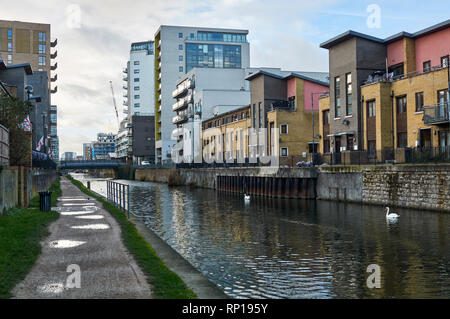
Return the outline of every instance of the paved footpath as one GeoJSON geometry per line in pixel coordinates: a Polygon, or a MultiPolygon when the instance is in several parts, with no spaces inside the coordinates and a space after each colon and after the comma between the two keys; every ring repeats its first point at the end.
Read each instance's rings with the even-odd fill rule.
{"type": "Polygon", "coordinates": [[[62,196],[58,202],[58,206],[61,217],[49,227],[51,235],[41,243],[42,247],[42,252],[35,265],[25,279],[14,288],[13,293],[16,298],[146,298],[152,298],[152,292],[144,275],[122,242],[120,227],[112,216],[106,211],[102,209],[101,203],[83,193],[66,178],[61,179],[62,196]],[[79,266],[80,272],[79,288],[70,288],[77,285],[77,270],[79,266]]]}

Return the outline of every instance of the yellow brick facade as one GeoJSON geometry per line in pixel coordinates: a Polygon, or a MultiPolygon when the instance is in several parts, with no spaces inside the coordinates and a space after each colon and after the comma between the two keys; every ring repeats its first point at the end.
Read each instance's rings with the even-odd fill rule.
{"type": "MultiPolygon", "coordinates": [[[[361,94],[364,98],[363,117],[363,122],[364,136],[367,136],[367,102],[373,100],[376,105],[376,147],[378,151],[387,148],[392,148],[392,142],[396,146],[398,145],[397,136],[397,125],[396,98],[402,96],[406,96],[407,102],[407,147],[414,148],[419,145],[420,135],[420,129],[431,129],[431,147],[438,147],[438,131],[448,131],[448,125],[426,125],[423,120],[424,115],[422,111],[416,113],[416,93],[423,92],[424,106],[433,105],[438,103],[438,91],[448,89],[448,68],[438,70],[414,76],[391,82],[371,84],[361,87],[361,94]]],[[[364,148],[367,149],[367,138],[364,139],[364,148]]]]}

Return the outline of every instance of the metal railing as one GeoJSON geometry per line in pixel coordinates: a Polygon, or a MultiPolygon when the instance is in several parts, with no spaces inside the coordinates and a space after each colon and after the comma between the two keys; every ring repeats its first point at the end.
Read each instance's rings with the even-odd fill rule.
{"type": "Polygon", "coordinates": [[[125,212],[127,212],[128,218],[129,220],[130,216],[130,186],[109,180],[107,182],[107,200],[115,206],[125,212]]]}
{"type": "Polygon", "coordinates": [[[425,124],[435,124],[446,123],[450,122],[450,120],[449,103],[441,103],[433,105],[427,106],[423,106],[424,114],[423,120],[425,124]]]}

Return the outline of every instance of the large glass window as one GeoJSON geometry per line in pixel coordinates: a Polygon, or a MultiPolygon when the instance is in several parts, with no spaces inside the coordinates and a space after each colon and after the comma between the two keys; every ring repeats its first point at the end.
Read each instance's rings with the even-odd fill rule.
{"type": "Polygon", "coordinates": [[[335,80],[335,118],[337,118],[341,116],[341,108],[340,89],[340,77],[336,77],[335,80]]]}
{"type": "Polygon", "coordinates": [[[416,112],[421,112],[423,111],[424,101],[424,94],[423,92],[420,92],[416,93],[416,112]]]}
{"type": "Polygon", "coordinates": [[[260,101],[259,106],[259,128],[262,128],[264,123],[264,109],[262,104],[260,101]]]}
{"type": "Polygon", "coordinates": [[[197,35],[197,40],[204,41],[209,41],[230,42],[243,43],[247,42],[246,35],[247,34],[227,33],[213,32],[209,32],[199,31],[197,35]]]}
{"type": "Polygon", "coordinates": [[[13,38],[12,33],[12,29],[8,29],[7,32],[7,38],[8,40],[12,40],[13,38]]]}
{"type": "Polygon", "coordinates": [[[38,64],[41,66],[45,66],[46,64],[46,57],[44,56],[39,56],[38,59],[38,64]]]}
{"type": "Polygon", "coordinates": [[[346,114],[347,116],[352,115],[352,77],[351,73],[348,73],[346,76],[346,114]]]}
{"type": "Polygon", "coordinates": [[[46,33],[44,32],[39,32],[38,35],[38,41],[41,42],[46,42],[46,33]]]}
{"type": "Polygon", "coordinates": [[[218,45],[208,44],[188,43],[186,46],[186,72],[188,72],[195,67],[210,68],[241,68],[241,47],[232,45],[218,45]]]}
{"type": "Polygon", "coordinates": [[[44,44],[39,44],[38,49],[38,53],[41,54],[45,54],[46,52],[46,45],[44,44]]]}

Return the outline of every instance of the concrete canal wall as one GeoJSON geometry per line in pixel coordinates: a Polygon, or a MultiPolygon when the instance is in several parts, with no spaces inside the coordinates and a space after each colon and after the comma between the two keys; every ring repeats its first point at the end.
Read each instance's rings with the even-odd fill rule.
{"type": "Polygon", "coordinates": [[[294,168],[290,169],[265,167],[257,168],[176,169],[137,169],[135,176],[136,180],[166,183],[170,185],[188,185],[230,192],[241,193],[246,192],[253,195],[271,197],[332,200],[404,207],[408,208],[450,211],[450,164],[426,164],[422,165],[390,165],[368,166],[322,166],[318,168],[294,168]]]}

